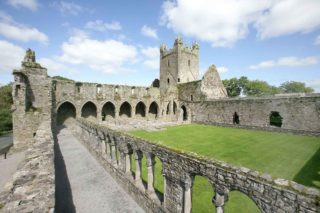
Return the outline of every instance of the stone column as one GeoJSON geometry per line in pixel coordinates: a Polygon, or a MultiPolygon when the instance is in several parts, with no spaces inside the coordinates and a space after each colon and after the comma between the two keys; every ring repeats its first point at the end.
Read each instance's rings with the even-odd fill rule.
{"type": "Polygon", "coordinates": [[[212,200],[212,201],[216,208],[216,213],[224,213],[224,206],[226,201],[227,203],[227,194],[221,191],[216,189],[215,191],[215,195],[212,200]]]}
{"type": "Polygon", "coordinates": [[[155,198],[157,197],[155,193],[154,184],[154,166],[156,162],[155,161],[155,156],[151,153],[146,153],[147,167],[148,174],[148,178],[147,193],[151,196],[149,197],[155,198]]]}
{"type": "Polygon", "coordinates": [[[110,142],[111,148],[111,160],[113,165],[116,166],[117,166],[117,162],[116,149],[116,145],[114,139],[111,139],[111,144],[110,142]]]}
{"type": "Polygon", "coordinates": [[[131,167],[131,157],[132,153],[128,152],[126,153],[125,154],[125,173],[131,176],[132,178],[131,167]]]}
{"type": "Polygon", "coordinates": [[[189,175],[187,175],[184,184],[184,213],[191,213],[192,211],[192,191],[193,179],[194,178],[189,175]]]}
{"type": "Polygon", "coordinates": [[[142,167],[142,162],[143,154],[140,150],[136,150],[135,152],[134,150],[136,165],[135,178],[135,182],[138,188],[142,189],[140,190],[145,190],[141,177],[142,167]]]}
{"type": "Polygon", "coordinates": [[[103,139],[101,141],[101,150],[102,156],[105,160],[107,158],[106,147],[106,141],[107,140],[103,139]]]}

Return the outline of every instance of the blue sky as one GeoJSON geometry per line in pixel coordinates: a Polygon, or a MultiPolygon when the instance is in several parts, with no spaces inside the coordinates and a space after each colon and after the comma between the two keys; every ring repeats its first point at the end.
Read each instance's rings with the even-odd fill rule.
{"type": "Polygon", "coordinates": [[[2,0],[0,4],[0,84],[4,84],[13,80],[11,73],[13,68],[18,68],[27,48],[31,48],[36,51],[37,61],[47,68],[50,76],[59,75],[80,81],[119,84],[140,85],[149,86],[153,80],[159,76],[159,46],[163,43],[171,48],[176,36],[180,35],[186,45],[190,46],[194,42],[198,42],[200,46],[200,76],[212,64],[216,65],[222,79],[234,77],[246,76],[250,79],[264,80],[273,85],[278,85],[288,80],[304,82],[320,93],[320,0],[248,0],[244,1],[234,0],[180,0],[170,1],[150,0],[128,1],[115,0],[103,1],[94,0],[90,1],[81,1],[2,0]]]}

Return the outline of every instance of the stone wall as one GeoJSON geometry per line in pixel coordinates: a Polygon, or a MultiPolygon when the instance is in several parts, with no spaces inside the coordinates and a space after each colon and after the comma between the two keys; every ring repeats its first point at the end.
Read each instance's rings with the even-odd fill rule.
{"type": "Polygon", "coordinates": [[[239,117],[239,125],[251,127],[259,127],[275,129],[279,129],[279,127],[270,126],[270,114],[275,111],[280,113],[282,120],[282,124],[281,129],[288,130],[293,130],[315,132],[320,132],[320,94],[308,94],[310,95],[282,96],[277,96],[262,98],[232,98],[200,102],[200,101],[191,102],[188,100],[180,100],[181,104],[185,104],[190,108],[192,115],[192,122],[210,124],[224,124],[233,125],[234,122],[233,117],[236,112],[239,117]]]}
{"type": "Polygon", "coordinates": [[[117,118],[121,116],[119,114],[121,105],[126,102],[130,103],[131,109],[131,117],[134,118],[135,116],[136,105],[141,102],[145,105],[146,117],[147,119],[148,117],[149,108],[152,102],[156,102],[159,108],[158,111],[160,117],[160,93],[159,88],[153,87],[139,87],[120,85],[97,84],[95,83],[84,83],[68,81],[58,80],[54,80],[54,94],[56,102],[56,112],[60,105],[66,102],[70,102],[75,106],[76,110],[77,117],[81,117],[81,112],[84,105],[90,101],[96,106],[97,110],[97,117],[98,121],[102,121],[102,110],[104,105],[109,102],[113,104],[115,108],[115,117],[117,118]]]}
{"type": "Polygon", "coordinates": [[[313,188],[308,188],[294,182],[282,179],[273,179],[269,174],[263,174],[244,168],[239,168],[231,166],[223,162],[210,160],[186,153],[176,151],[158,144],[154,144],[142,139],[121,132],[115,131],[83,119],[77,119],[77,126],[76,135],[85,145],[96,158],[146,211],[151,212],[191,212],[192,206],[191,194],[194,177],[198,175],[205,177],[212,185],[215,190],[215,194],[212,208],[216,208],[217,212],[223,212],[223,208],[228,199],[228,193],[235,190],[243,193],[253,200],[253,201],[262,212],[319,212],[320,206],[320,191],[313,188]],[[154,177],[155,156],[162,161],[162,171],[164,179],[164,190],[163,201],[156,196],[153,185],[154,177]],[[146,186],[142,183],[141,176],[142,167],[141,158],[146,155],[147,161],[148,180],[146,186]],[[136,162],[135,179],[131,173],[131,155],[134,155],[136,162]]]}
{"type": "Polygon", "coordinates": [[[12,181],[6,185],[6,190],[0,194],[0,206],[4,205],[0,208],[0,212],[17,212],[21,213],[34,212],[54,212],[55,198],[55,184],[54,161],[53,137],[51,133],[51,126],[50,122],[46,121],[40,125],[40,126],[36,133],[33,143],[26,152],[26,156],[23,162],[20,164],[18,169],[14,175],[12,181]]]}

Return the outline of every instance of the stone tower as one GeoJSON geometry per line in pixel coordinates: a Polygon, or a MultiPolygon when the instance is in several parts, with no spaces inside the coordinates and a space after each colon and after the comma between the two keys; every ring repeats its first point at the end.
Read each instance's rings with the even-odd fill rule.
{"type": "Polygon", "coordinates": [[[13,91],[13,99],[14,101],[12,107],[13,129],[14,148],[19,149],[27,147],[32,142],[40,123],[45,120],[47,121],[51,121],[52,106],[51,79],[48,77],[46,68],[43,68],[36,60],[34,51],[28,49],[21,65],[21,69],[13,71],[14,78],[13,91]]]}
{"type": "Polygon", "coordinates": [[[166,45],[161,45],[160,50],[160,89],[161,95],[164,95],[170,87],[175,86],[180,83],[184,83],[193,81],[198,80],[199,70],[199,61],[198,56],[199,48],[198,44],[194,43],[191,48],[184,46],[181,38],[177,37],[175,40],[174,45],[172,49],[167,49],[166,45]]]}

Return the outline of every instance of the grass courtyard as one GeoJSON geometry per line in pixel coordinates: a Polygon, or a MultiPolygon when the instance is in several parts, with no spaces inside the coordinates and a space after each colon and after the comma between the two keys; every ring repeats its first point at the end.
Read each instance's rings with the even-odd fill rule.
{"type": "MultiPolygon", "coordinates": [[[[311,187],[320,188],[320,137],[314,137],[281,133],[249,130],[192,124],[190,125],[185,125],[169,127],[162,131],[149,132],[140,130],[129,132],[132,134],[149,140],[153,142],[165,145],[175,149],[193,152],[210,158],[224,161],[236,166],[242,166],[262,172],[271,174],[272,176],[292,180],[311,187]]],[[[196,176],[193,189],[193,212],[213,212],[213,207],[211,201],[213,194],[212,188],[205,178],[196,176]]],[[[231,192],[226,207],[226,212],[259,212],[254,203],[247,197],[239,192],[231,192]]],[[[163,192],[163,179],[161,173],[161,163],[158,159],[156,166],[155,188],[163,192]]],[[[144,168],[142,175],[143,179],[147,181],[147,172],[144,168]]]]}

